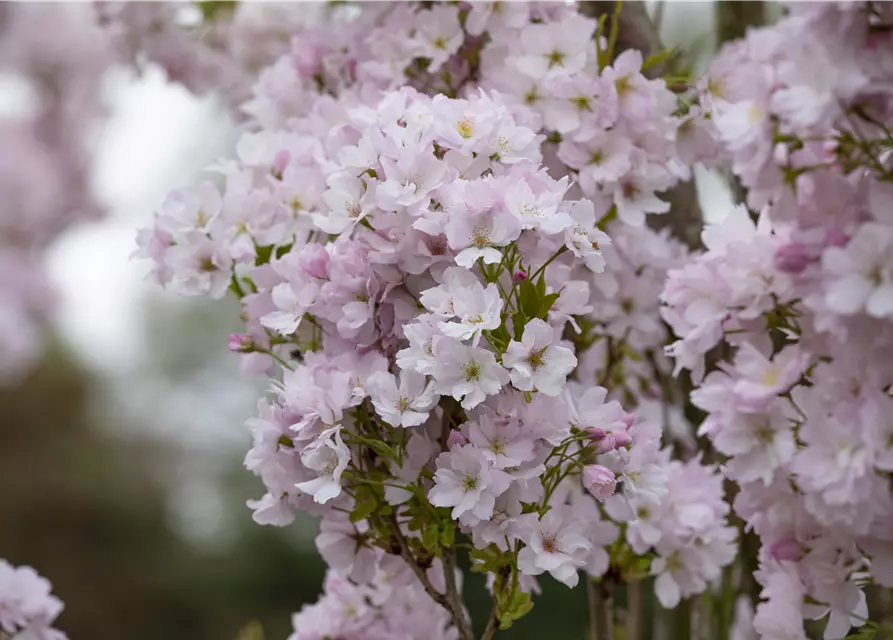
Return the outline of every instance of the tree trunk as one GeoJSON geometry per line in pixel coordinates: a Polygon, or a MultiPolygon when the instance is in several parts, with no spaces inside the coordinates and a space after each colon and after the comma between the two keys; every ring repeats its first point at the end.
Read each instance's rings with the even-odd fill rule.
{"type": "Polygon", "coordinates": [[[718,48],[722,43],[743,37],[749,27],[765,25],[767,16],[766,2],[755,0],[738,1],[734,0],[719,0],[715,5],[715,24],[718,48]]]}
{"type": "MultiPolygon", "coordinates": [[[[670,203],[671,209],[666,215],[648,215],[649,225],[656,229],[669,227],[674,236],[692,248],[700,246],[700,235],[702,224],[702,217],[694,181],[690,180],[680,184],[664,194],[664,198],[670,203]]],[[[616,54],[627,49],[638,49],[646,59],[663,49],[660,38],[647,11],[646,4],[640,1],[622,2],[618,23],[619,27],[616,54]]],[[[609,16],[608,25],[617,6],[616,2],[605,0],[595,0],[580,2],[580,11],[585,15],[596,18],[604,14],[609,16]]],[[[644,74],[650,77],[659,77],[665,70],[663,65],[655,65],[647,70],[644,74]]]]}

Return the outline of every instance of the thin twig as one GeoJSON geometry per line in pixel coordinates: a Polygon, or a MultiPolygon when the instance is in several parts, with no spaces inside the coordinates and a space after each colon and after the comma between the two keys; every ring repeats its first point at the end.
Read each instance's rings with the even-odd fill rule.
{"type": "Polygon", "coordinates": [[[400,529],[399,524],[395,515],[392,514],[386,517],[387,521],[394,536],[398,543],[401,556],[410,567],[419,579],[428,595],[438,604],[453,613],[448,602],[446,597],[434,588],[429,579],[425,571],[417,562],[411,551],[407,542],[400,529]]]}
{"type": "Polygon", "coordinates": [[[481,639],[482,640],[492,640],[497,632],[499,626],[498,611],[498,606],[494,600],[494,605],[486,627],[481,639]]]}
{"type": "Polygon", "coordinates": [[[451,609],[456,627],[462,640],[472,640],[474,636],[472,627],[457,586],[456,573],[455,550],[450,546],[443,549],[442,557],[444,577],[446,588],[446,599],[451,609]]]}

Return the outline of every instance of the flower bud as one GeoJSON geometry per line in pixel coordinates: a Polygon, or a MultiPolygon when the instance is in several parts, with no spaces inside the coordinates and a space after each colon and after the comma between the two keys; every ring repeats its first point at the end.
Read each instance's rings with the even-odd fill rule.
{"type": "Polygon", "coordinates": [[[228,339],[228,350],[234,353],[248,353],[254,351],[254,341],[248,334],[231,333],[228,339]]]}
{"type": "Polygon", "coordinates": [[[447,441],[447,446],[451,449],[458,447],[463,446],[468,443],[468,441],[464,434],[457,430],[450,431],[447,441]]]}
{"type": "Polygon", "coordinates": [[[600,440],[595,443],[595,451],[599,454],[604,454],[610,452],[616,448],[616,444],[613,435],[609,432],[604,439],[600,440]]]}
{"type": "Polygon", "coordinates": [[[528,276],[526,272],[519,270],[513,274],[513,279],[512,277],[513,284],[518,284],[526,280],[528,276]]]}
{"type": "Polygon", "coordinates": [[[791,242],[777,248],[773,257],[774,267],[783,272],[793,274],[801,273],[808,265],[812,261],[806,247],[802,244],[797,242],[791,242]]]}
{"type": "Polygon", "coordinates": [[[601,465],[588,465],[583,468],[582,478],[584,486],[596,499],[603,501],[613,494],[616,486],[616,478],[613,472],[601,465]]]}
{"type": "Polygon", "coordinates": [[[615,448],[618,448],[628,446],[631,442],[631,437],[626,430],[618,430],[611,433],[615,443],[615,448]]]}
{"type": "Polygon", "coordinates": [[[780,561],[797,561],[801,559],[804,554],[802,546],[796,540],[789,538],[785,538],[774,542],[770,547],[770,553],[773,558],[780,561]]]}
{"type": "Polygon", "coordinates": [[[305,246],[302,250],[299,256],[298,261],[304,272],[313,277],[323,279],[328,277],[327,265],[328,265],[329,256],[324,246],[320,244],[314,243],[305,246]]]}
{"type": "Polygon", "coordinates": [[[595,441],[599,441],[603,440],[607,436],[607,432],[600,428],[596,427],[589,427],[585,430],[591,439],[595,441]]]}
{"type": "Polygon", "coordinates": [[[828,231],[824,244],[827,247],[841,247],[846,245],[850,239],[848,235],[838,228],[833,228],[828,231]]]}
{"type": "Polygon", "coordinates": [[[275,175],[281,176],[291,159],[289,150],[280,150],[275,156],[272,169],[275,175]]]}

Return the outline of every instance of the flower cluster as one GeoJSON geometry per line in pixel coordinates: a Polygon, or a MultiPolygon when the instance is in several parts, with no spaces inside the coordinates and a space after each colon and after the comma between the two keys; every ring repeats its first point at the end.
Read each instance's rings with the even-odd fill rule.
{"type": "Polygon", "coordinates": [[[64,640],[68,637],[63,633],[52,628],[52,624],[63,608],[62,602],[51,594],[51,585],[46,579],[41,577],[29,566],[14,567],[0,558],[0,631],[10,635],[11,640],[64,640]]]}
{"type": "MultiPolygon", "coordinates": [[[[220,179],[171,193],[139,240],[139,255],[153,261],[153,279],[185,295],[238,296],[247,328],[229,340],[247,371],[273,376],[271,397],[261,401],[246,466],[264,482],[266,495],[249,503],[259,524],[285,525],[299,508],[322,517],[317,546],[332,571],[333,592],[300,615],[300,631],[355,598],[380,603],[355,620],[325,620],[332,625],[369,624],[390,607],[385,583],[398,573],[442,606],[458,638],[469,639],[469,623],[456,591],[457,540],[470,540],[473,571],[487,573],[498,623],[503,629],[529,610],[543,573],[574,587],[581,572],[606,582],[656,575],[659,598],[668,608],[708,587],[735,555],[718,470],[696,458],[681,464],[661,442],[662,422],[689,436],[681,411],[674,412],[658,297],[666,272],[681,265],[687,253],[679,243],[642,225],[647,214],[668,211],[657,195],[688,174],[677,156],[675,98],[662,81],[645,78],[641,56],[629,51],[614,59],[610,33],[568,5],[489,5],[382,3],[363,6],[301,33],[287,53],[262,71],[244,110],[252,123],[237,145],[237,158],[211,167],[220,179]]],[[[434,635],[450,632],[436,618],[434,635]]]]}
{"type": "Polygon", "coordinates": [[[325,3],[305,3],[300,6],[285,3],[175,2],[159,2],[145,3],[104,1],[96,3],[97,18],[118,57],[141,70],[149,63],[161,65],[170,81],[180,83],[196,94],[218,93],[235,109],[249,97],[257,71],[289,51],[292,38],[309,27],[322,21],[330,10],[325,3]]]}
{"type": "MultiPolygon", "coordinates": [[[[171,194],[152,228],[140,235],[141,253],[155,261],[154,278],[185,293],[220,297],[229,289],[241,298],[248,330],[231,338],[230,349],[246,354],[246,367],[265,372],[278,363],[284,374],[251,426],[256,440],[245,464],[263,479],[268,494],[251,504],[259,523],[286,524],[297,506],[323,516],[318,548],[336,574],[365,585],[399,556],[425,586],[424,559],[441,558],[449,594],[456,535],[471,537],[477,570],[488,572],[503,626],[530,608],[526,593],[537,588],[534,577],[547,572],[572,587],[583,568],[594,578],[607,572],[612,548],[631,549],[616,523],[635,522],[640,513],[659,510],[666,491],[669,452],[660,448],[660,427],[624,412],[602,387],[567,381],[587,345],[564,338],[586,311],[592,277],[605,271],[602,247],[610,244],[591,201],[567,201],[568,179],[554,180],[541,167],[540,136],[495,93],[478,92],[465,99],[427,96],[408,88],[385,94],[374,107],[360,105],[331,114],[324,138],[307,132],[315,116],[290,129],[246,134],[238,145],[239,162],[218,167],[226,176],[222,192],[211,183],[171,194]]],[[[702,539],[671,531],[641,537],[627,557],[678,552],[702,539]]],[[[684,585],[687,594],[701,590],[730,557],[713,554],[714,563],[684,585]]],[[[446,602],[463,638],[462,608],[446,602]]],[[[715,523],[704,521],[703,540],[710,540],[715,523]]],[[[703,500],[701,495],[680,493],[679,502],[703,500]]]]}
{"type": "Polygon", "coordinates": [[[727,46],[701,83],[702,130],[723,150],[713,160],[728,165],[747,191],[747,205],[761,212],[755,224],[746,208],[738,206],[722,223],[706,229],[702,237],[707,250],[681,269],[671,271],[663,295],[666,319],[680,339],[669,348],[679,367],[691,370],[699,386],[692,395],[693,404],[710,414],[699,429],[725,458],[724,473],[740,486],[734,508],[761,540],[759,579],[765,600],[757,609],[753,626],[763,639],[806,638],[802,619],[827,617],[825,638],[844,638],[851,628],[869,624],[864,586],[893,586],[893,497],[890,492],[892,435],[889,356],[893,339],[893,228],[889,212],[891,102],[878,88],[891,83],[890,9],[874,2],[792,5],[790,15],[774,27],[752,31],[745,39],[727,46]],[[705,361],[719,361],[705,377],[705,361]]]}
{"type": "MultiPolygon", "coordinates": [[[[459,636],[446,611],[435,604],[406,564],[392,564],[391,568],[382,567],[373,580],[363,584],[356,584],[330,571],[324,583],[324,593],[317,603],[305,607],[293,617],[294,632],[288,640],[319,640],[323,638],[362,637],[371,640],[409,640],[422,637],[434,640],[456,640],[459,636]]],[[[442,570],[440,577],[434,575],[433,582],[443,584],[442,570]]],[[[432,568],[429,573],[436,574],[432,568]]]]}
{"type": "Polygon", "coordinates": [[[27,95],[20,110],[0,117],[0,189],[4,202],[0,215],[0,347],[0,380],[9,380],[22,374],[41,354],[41,328],[51,310],[53,298],[42,264],[42,251],[62,231],[77,220],[93,218],[100,213],[89,192],[89,145],[86,133],[102,113],[98,98],[101,78],[110,60],[88,7],[25,4],[6,7],[0,16],[0,72],[17,82],[27,95]],[[45,26],[51,16],[60,33],[52,38],[45,26]]]}

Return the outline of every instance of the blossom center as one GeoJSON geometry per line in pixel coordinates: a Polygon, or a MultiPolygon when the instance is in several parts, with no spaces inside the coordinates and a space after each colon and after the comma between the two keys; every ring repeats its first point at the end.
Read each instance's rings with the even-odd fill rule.
{"type": "Polygon", "coordinates": [[[354,202],[346,202],[345,205],[345,209],[348,214],[352,218],[358,218],[361,212],[361,208],[358,203],[354,202]]]}
{"type": "Polygon", "coordinates": [[[535,88],[533,88],[526,92],[524,96],[524,100],[527,105],[532,105],[541,100],[542,97],[535,88]]]}
{"type": "Polygon", "coordinates": [[[756,438],[761,442],[767,444],[773,440],[774,431],[769,424],[768,421],[764,421],[756,428],[754,433],[756,438]]]}
{"type": "Polygon", "coordinates": [[[473,382],[479,380],[481,372],[480,366],[477,362],[471,361],[465,365],[463,371],[464,377],[467,382],[473,382]]]}
{"type": "Polygon", "coordinates": [[[758,125],[763,121],[765,114],[764,110],[760,106],[756,104],[752,104],[747,111],[747,120],[748,124],[753,125],[758,125]]]}
{"type": "Polygon", "coordinates": [[[479,227],[472,230],[472,238],[474,246],[478,248],[483,248],[489,244],[489,231],[485,228],[479,227]]]}
{"type": "Polygon", "coordinates": [[[532,370],[536,371],[545,364],[545,354],[546,347],[535,351],[531,351],[528,357],[528,362],[532,370]]]}
{"type": "Polygon", "coordinates": [[[631,87],[630,82],[630,76],[625,75],[616,79],[615,83],[615,87],[617,92],[619,96],[622,96],[629,92],[631,87]]]}
{"type": "Polygon", "coordinates": [[[550,52],[547,56],[548,63],[550,68],[557,66],[563,66],[565,55],[564,53],[556,49],[550,52]]]}
{"type": "Polygon", "coordinates": [[[464,117],[457,122],[457,131],[459,132],[460,136],[466,139],[470,138],[472,136],[474,128],[474,121],[467,117],[464,117]]]}
{"type": "Polygon", "coordinates": [[[570,101],[577,109],[579,111],[586,111],[590,109],[590,102],[588,96],[576,96],[578,97],[571,98],[570,101]]]}
{"type": "Polygon", "coordinates": [[[549,553],[556,553],[558,550],[557,540],[555,535],[553,535],[544,537],[542,542],[543,550],[549,553]]]}

